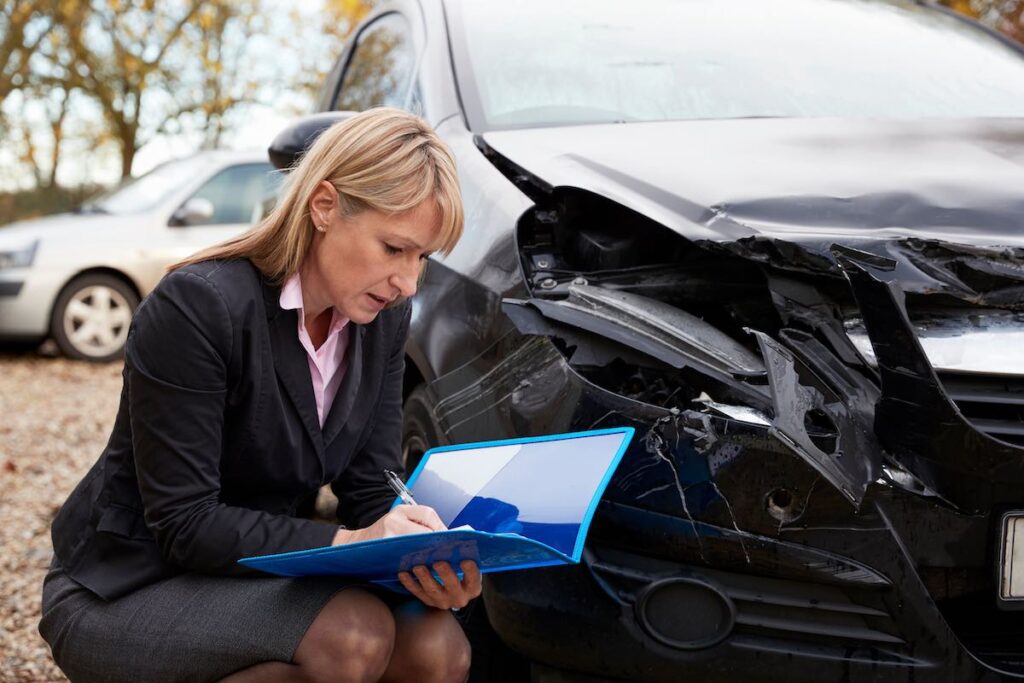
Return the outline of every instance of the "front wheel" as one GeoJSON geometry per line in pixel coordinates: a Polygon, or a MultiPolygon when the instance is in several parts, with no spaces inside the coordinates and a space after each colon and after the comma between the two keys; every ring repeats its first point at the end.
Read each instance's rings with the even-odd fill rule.
{"type": "Polygon", "coordinates": [[[122,356],[133,312],[139,303],[139,298],[128,284],[114,276],[102,274],[90,274],[75,278],[62,291],[56,301],[51,320],[51,333],[62,353],[71,358],[96,362],[106,362],[122,356]]]}
{"type": "Polygon", "coordinates": [[[407,477],[415,470],[427,450],[436,446],[446,445],[448,441],[434,415],[433,409],[434,403],[425,385],[421,384],[414,388],[406,399],[403,408],[402,456],[404,469],[407,477]]]}

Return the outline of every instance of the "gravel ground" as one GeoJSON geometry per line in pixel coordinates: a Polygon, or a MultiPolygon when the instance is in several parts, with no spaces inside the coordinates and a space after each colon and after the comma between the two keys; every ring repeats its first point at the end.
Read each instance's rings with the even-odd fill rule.
{"type": "Polygon", "coordinates": [[[47,357],[32,353],[0,353],[0,682],[67,681],[51,659],[47,645],[37,633],[41,583],[52,554],[49,525],[59,506],[100,454],[114,421],[121,385],[121,363],[91,364],[47,357]]]}

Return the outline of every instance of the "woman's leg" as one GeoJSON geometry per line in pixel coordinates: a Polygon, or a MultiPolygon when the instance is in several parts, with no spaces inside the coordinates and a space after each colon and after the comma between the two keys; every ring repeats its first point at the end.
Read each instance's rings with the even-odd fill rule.
{"type": "Polygon", "coordinates": [[[389,608],[381,600],[366,592],[356,588],[349,588],[335,595],[325,604],[298,645],[293,664],[281,662],[266,662],[238,671],[223,679],[223,683],[302,682],[317,683],[321,681],[362,683],[379,680],[387,667],[395,644],[396,625],[389,608]]]}
{"type": "Polygon", "coordinates": [[[412,601],[403,604],[395,610],[394,616],[396,628],[394,650],[388,667],[382,680],[391,682],[412,681],[419,683],[463,683],[468,679],[471,656],[470,645],[461,628],[450,611],[427,608],[417,601],[412,601]]]}

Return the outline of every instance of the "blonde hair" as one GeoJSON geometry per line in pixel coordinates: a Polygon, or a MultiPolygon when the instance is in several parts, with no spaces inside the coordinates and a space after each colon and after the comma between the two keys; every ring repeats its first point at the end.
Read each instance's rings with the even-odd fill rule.
{"type": "Polygon", "coordinates": [[[368,209],[390,214],[397,214],[412,209],[428,199],[435,200],[441,219],[439,252],[449,254],[461,236],[463,228],[463,209],[453,154],[422,117],[394,108],[374,108],[335,124],[322,132],[292,170],[276,207],[253,230],[201,251],[169,267],[168,272],[196,262],[214,259],[248,258],[269,281],[279,285],[297,271],[313,240],[314,228],[308,205],[313,192],[322,181],[328,180],[338,191],[342,216],[350,217],[368,209]]]}

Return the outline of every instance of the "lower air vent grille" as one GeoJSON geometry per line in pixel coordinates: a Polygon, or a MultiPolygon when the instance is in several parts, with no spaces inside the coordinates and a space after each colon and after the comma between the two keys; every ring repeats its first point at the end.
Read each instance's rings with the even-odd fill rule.
{"type": "MultiPolygon", "coordinates": [[[[770,650],[786,647],[812,648],[827,656],[852,657],[916,667],[921,664],[911,655],[881,599],[881,589],[858,591],[856,596],[837,586],[726,572],[699,567],[675,565],[672,570],[655,567],[647,557],[643,564],[634,564],[627,555],[604,549],[588,558],[588,564],[594,577],[609,595],[624,605],[632,604],[641,611],[651,590],[674,581],[686,582],[688,595],[694,591],[691,585],[708,587],[704,593],[719,595],[730,609],[720,611],[732,613],[729,633],[703,639],[700,645],[695,645],[696,637],[679,647],[686,649],[711,646],[726,637],[733,646],[770,650]]],[[[690,606],[685,600],[671,607],[677,612],[688,613],[690,606]]]]}
{"type": "Polygon", "coordinates": [[[940,378],[947,393],[956,404],[963,415],[979,430],[997,439],[1024,447],[1024,377],[946,373],[940,373],[940,378]]]}

